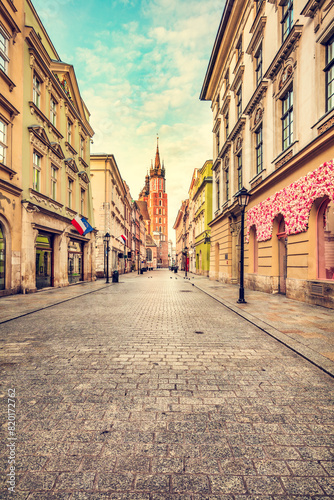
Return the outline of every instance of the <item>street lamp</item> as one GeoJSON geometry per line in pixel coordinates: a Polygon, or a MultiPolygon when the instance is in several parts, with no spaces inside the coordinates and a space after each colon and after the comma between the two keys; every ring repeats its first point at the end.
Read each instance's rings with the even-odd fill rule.
{"type": "Polygon", "coordinates": [[[188,247],[186,246],[184,250],[185,254],[185,277],[187,277],[187,255],[188,247]]]}
{"type": "Polygon", "coordinates": [[[110,234],[107,232],[103,238],[104,243],[105,247],[106,254],[107,260],[106,258],[107,263],[106,268],[106,283],[109,283],[109,253],[110,249],[109,245],[110,239],[110,234]]]}
{"type": "Polygon", "coordinates": [[[244,296],[244,217],[245,209],[249,201],[250,195],[246,188],[242,187],[239,191],[235,196],[237,199],[238,203],[241,208],[241,238],[240,273],[239,299],[238,299],[237,303],[246,303],[244,296]]]}

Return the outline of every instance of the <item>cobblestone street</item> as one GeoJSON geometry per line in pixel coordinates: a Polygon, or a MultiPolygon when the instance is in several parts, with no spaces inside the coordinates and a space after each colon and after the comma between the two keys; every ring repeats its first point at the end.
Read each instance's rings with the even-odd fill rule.
{"type": "MultiPolygon", "coordinates": [[[[0,325],[1,353],[2,476],[0,498],[78,500],[168,500],[317,499],[334,498],[334,466],[333,379],[314,365],[201,291],[189,281],[168,271],[158,271],[139,275],[120,276],[120,282],[97,288],[80,296],[0,325]],[[8,492],[8,449],[7,399],[9,389],[15,390],[16,441],[15,446],[15,493],[8,492]]],[[[39,304],[44,292],[26,298],[39,304]]]]}

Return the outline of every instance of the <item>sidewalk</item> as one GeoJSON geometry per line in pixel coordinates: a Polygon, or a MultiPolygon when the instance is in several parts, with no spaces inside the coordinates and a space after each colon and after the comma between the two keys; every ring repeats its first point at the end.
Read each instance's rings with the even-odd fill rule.
{"type": "MultiPolygon", "coordinates": [[[[195,286],[222,304],[282,343],[329,374],[334,376],[334,310],[312,305],[286,298],[284,295],[266,293],[245,289],[245,296],[246,304],[238,304],[239,290],[238,285],[232,285],[210,280],[206,277],[196,275],[188,272],[188,281],[195,286]]],[[[185,272],[178,273],[179,278],[184,278],[185,272]]]]}

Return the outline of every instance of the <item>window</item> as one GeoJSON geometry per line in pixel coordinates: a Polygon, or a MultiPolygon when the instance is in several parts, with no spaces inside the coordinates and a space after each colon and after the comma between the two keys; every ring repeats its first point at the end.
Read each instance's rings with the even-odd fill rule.
{"type": "Polygon", "coordinates": [[[237,118],[239,119],[242,113],[242,86],[240,86],[239,90],[238,90],[236,95],[237,99],[237,118]]]}
{"type": "Polygon", "coordinates": [[[40,107],[41,93],[41,81],[35,73],[34,72],[33,81],[33,102],[38,108],[40,107]]]}
{"type": "Polygon", "coordinates": [[[225,74],[225,92],[228,89],[229,85],[229,69],[228,69],[225,74]]]}
{"type": "Polygon", "coordinates": [[[71,144],[72,132],[72,123],[69,119],[67,122],[67,141],[70,145],[71,144]]]}
{"type": "Polygon", "coordinates": [[[329,111],[334,108],[334,35],[329,41],[326,46],[326,65],[325,69],[326,77],[326,111],[329,111]]]}
{"type": "Polygon", "coordinates": [[[41,174],[41,163],[42,157],[34,151],[33,156],[33,189],[36,191],[40,192],[40,187],[41,178],[40,180],[41,174]]]}
{"type": "Polygon", "coordinates": [[[262,79],[263,74],[263,70],[262,51],[262,44],[261,44],[255,56],[256,66],[255,73],[256,71],[256,85],[257,87],[260,83],[262,79]]]}
{"type": "Polygon", "coordinates": [[[229,168],[227,167],[225,171],[225,189],[226,201],[230,200],[229,199],[229,168]]]}
{"type": "Polygon", "coordinates": [[[238,62],[242,55],[242,40],[241,37],[236,48],[237,54],[237,60],[238,62]]]}
{"type": "Polygon", "coordinates": [[[73,200],[73,180],[69,178],[68,179],[68,207],[71,208],[72,208],[73,200]]]}
{"type": "Polygon", "coordinates": [[[255,146],[256,152],[256,173],[259,174],[263,169],[263,132],[262,123],[261,126],[257,129],[255,133],[256,137],[256,148],[255,146]]]}
{"type": "Polygon", "coordinates": [[[84,158],[85,148],[85,141],[83,137],[81,137],[80,140],[80,154],[81,158],[84,158]]]}
{"type": "Polygon", "coordinates": [[[217,210],[219,210],[220,206],[220,181],[219,177],[216,181],[216,192],[217,206],[217,210]]]}
{"type": "Polygon", "coordinates": [[[225,138],[227,141],[229,134],[229,113],[226,113],[225,118],[225,138]]]}
{"type": "Polygon", "coordinates": [[[293,91],[291,88],[287,93],[282,100],[282,145],[284,151],[287,148],[292,144],[293,138],[293,91]]]}
{"type": "Polygon", "coordinates": [[[240,152],[240,153],[237,157],[237,175],[238,183],[237,181],[238,186],[238,190],[240,190],[242,187],[242,152],[240,152]]]}
{"type": "Polygon", "coordinates": [[[322,204],[318,212],[318,278],[321,279],[334,280],[334,202],[327,199],[322,204]]]}
{"type": "Polygon", "coordinates": [[[261,6],[264,0],[255,0],[256,2],[256,15],[260,9],[261,6]]]}
{"type": "Polygon", "coordinates": [[[159,197],[161,198],[162,197],[162,193],[160,191],[159,193],[159,197]]]}
{"type": "Polygon", "coordinates": [[[7,127],[6,123],[1,120],[0,121],[0,163],[5,164],[6,164],[6,160],[7,142],[7,127]]]}
{"type": "Polygon", "coordinates": [[[285,0],[285,4],[282,8],[282,41],[284,42],[291,30],[293,22],[293,0],[285,0]]]}
{"type": "Polygon", "coordinates": [[[53,165],[51,165],[51,195],[52,199],[56,200],[57,196],[57,181],[58,169],[53,165]]]}
{"type": "Polygon", "coordinates": [[[51,96],[50,103],[50,120],[53,126],[56,126],[57,110],[57,102],[51,96]]]}
{"type": "Polygon", "coordinates": [[[8,64],[9,60],[8,53],[8,38],[0,28],[0,70],[1,70],[5,73],[7,73],[8,64]]]}
{"type": "Polygon", "coordinates": [[[81,214],[85,215],[85,190],[83,189],[81,189],[81,193],[80,204],[81,214]]]}
{"type": "Polygon", "coordinates": [[[220,145],[220,135],[219,131],[217,131],[216,136],[216,152],[217,156],[219,155],[220,145]]]}

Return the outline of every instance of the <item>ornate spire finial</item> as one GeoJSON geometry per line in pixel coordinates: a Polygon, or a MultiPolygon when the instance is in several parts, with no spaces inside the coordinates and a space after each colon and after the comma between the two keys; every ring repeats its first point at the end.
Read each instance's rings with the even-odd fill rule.
{"type": "Polygon", "coordinates": [[[159,139],[158,134],[157,135],[157,145],[155,161],[155,167],[154,167],[155,169],[160,168],[161,168],[160,162],[159,147],[159,141],[158,143],[159,139]]]}

